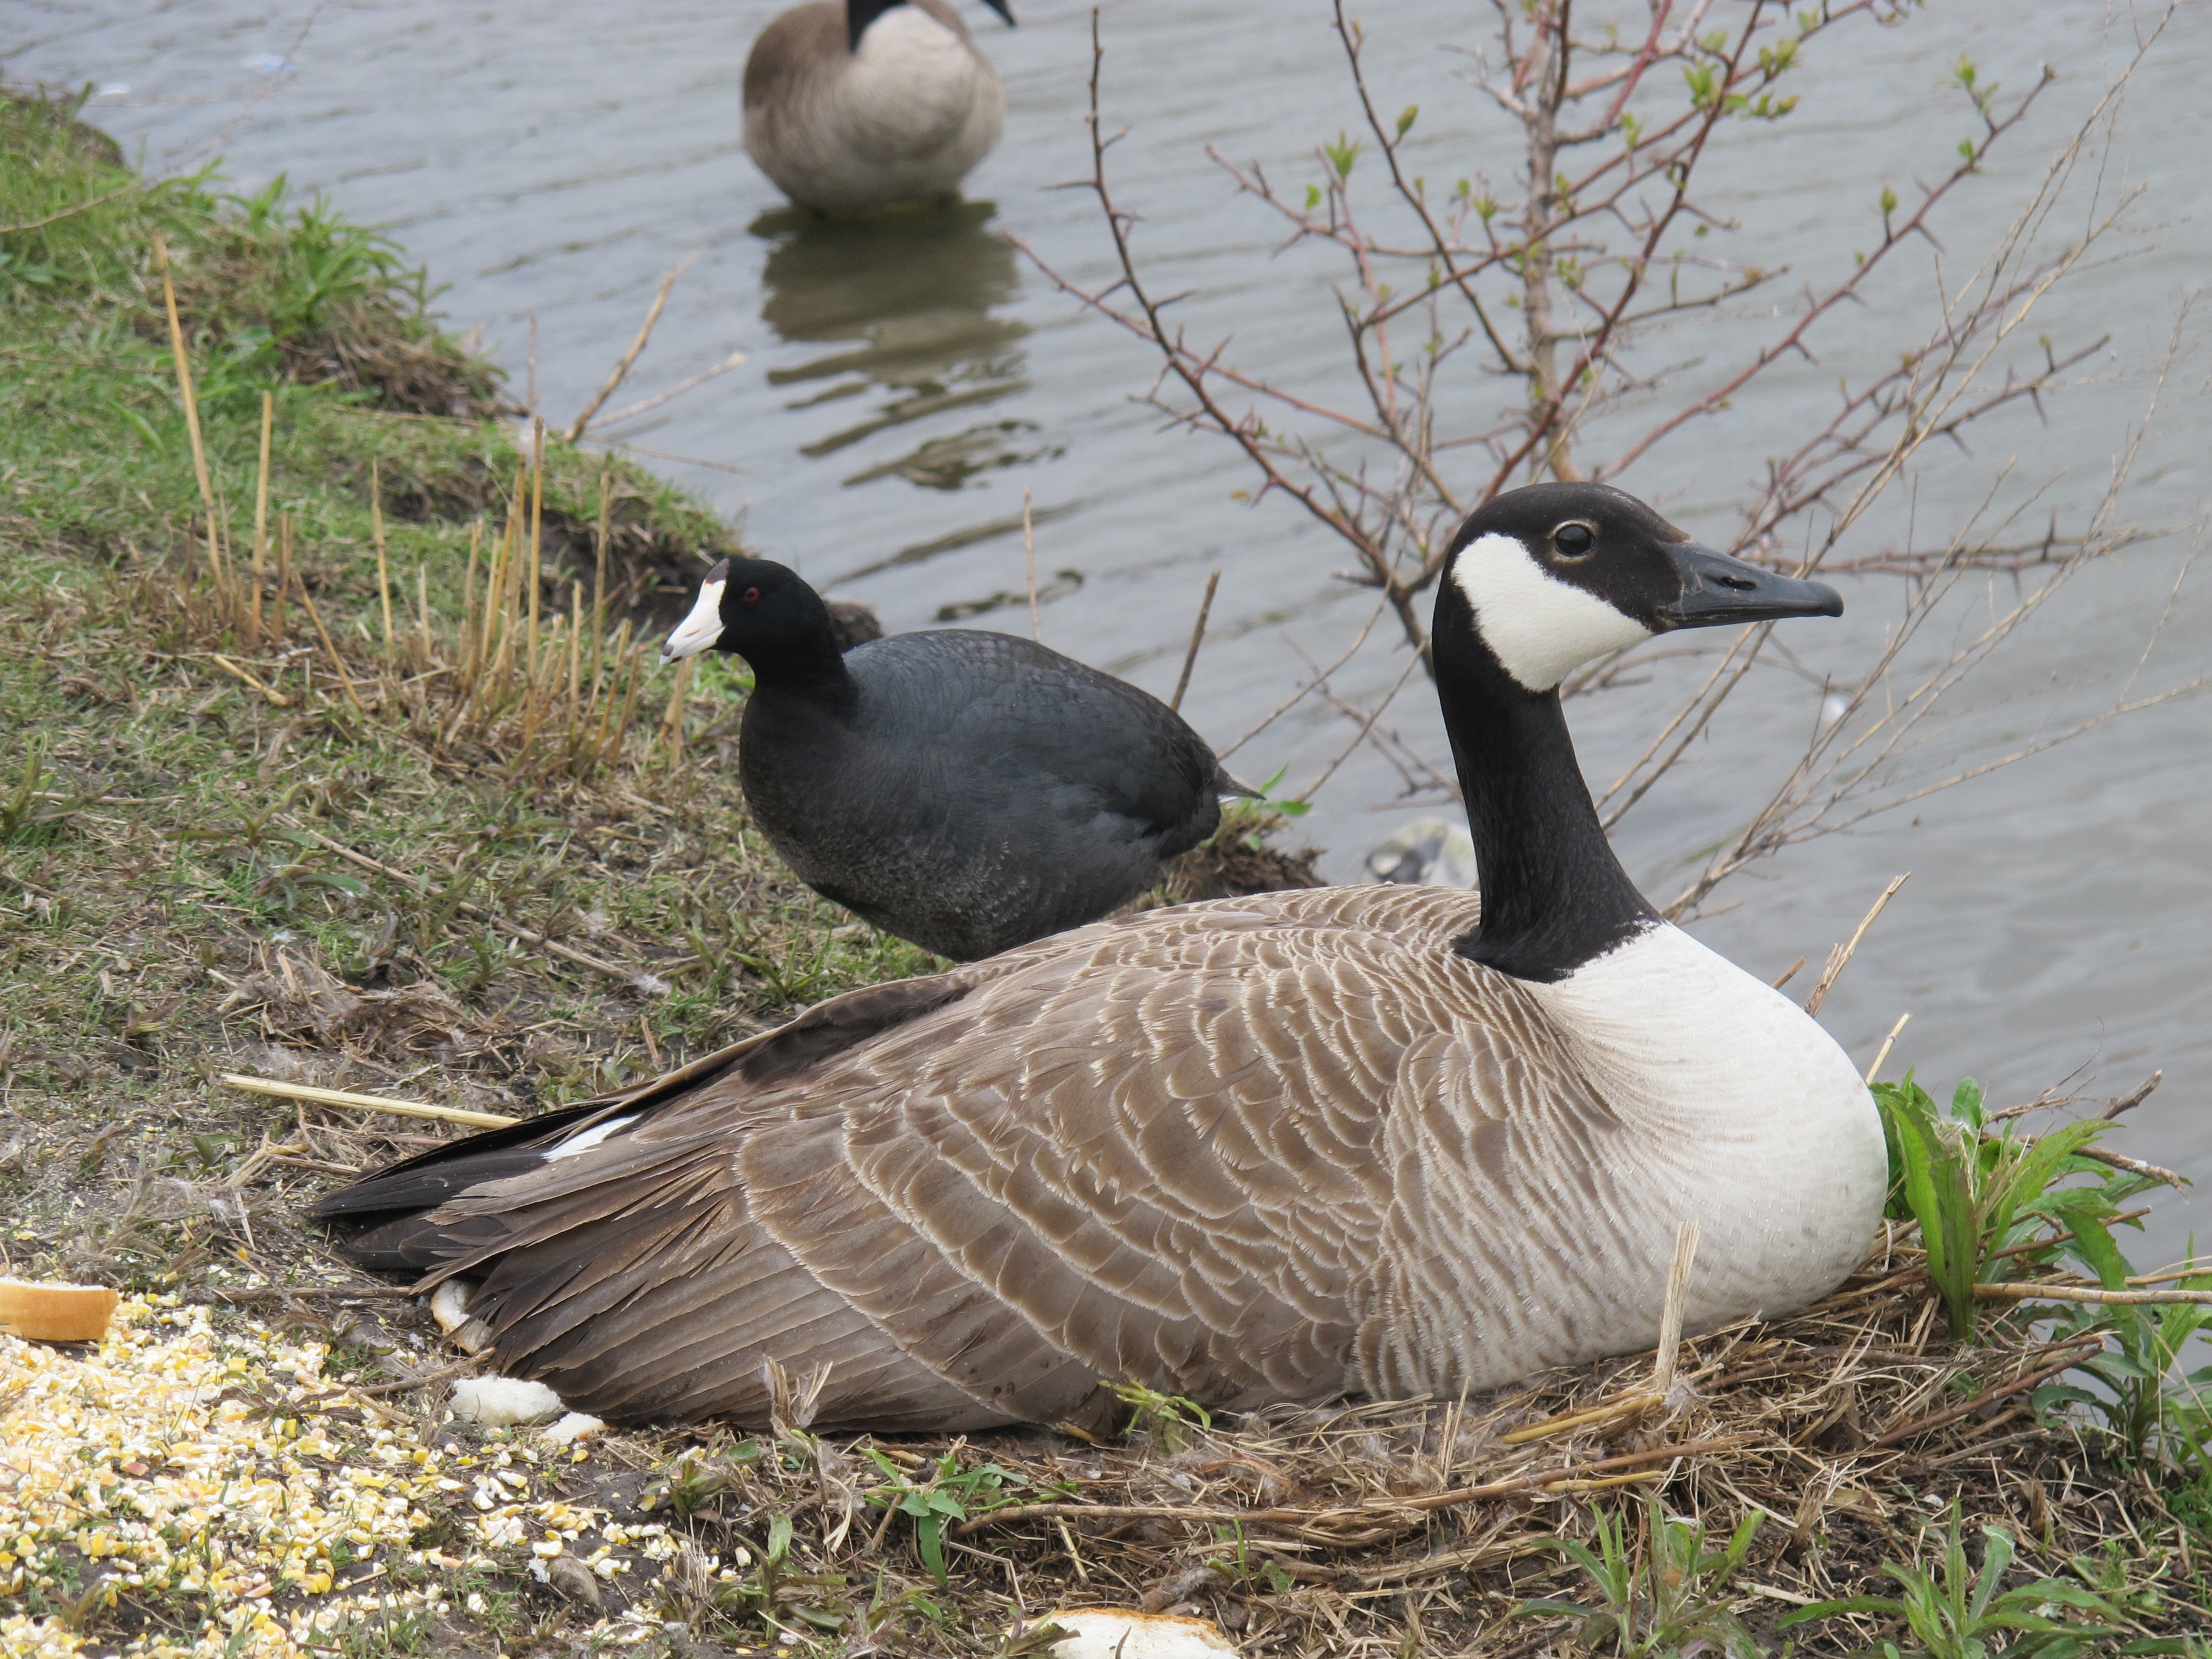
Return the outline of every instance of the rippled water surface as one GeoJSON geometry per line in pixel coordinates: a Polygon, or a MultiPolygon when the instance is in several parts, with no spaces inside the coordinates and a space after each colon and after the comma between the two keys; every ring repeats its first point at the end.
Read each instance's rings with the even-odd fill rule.
{"type": "MultiPolygon", "coordinates": [[[[1030,492],[1047,641],[1165,692],[1208,571],[1224,574],[1185,710],[1219,744],[1242,733],[1355,633],[1369,605],[1331,575],[1347,558],[1281,501],[1241,502],[1252,480],[1219,441],[1171,431],[1139,402],[1155,367],[1140,348],[1058,295],[1012,240],[1081,282],[1111,279],[1095,200],[1054,185],[1086,172],[1087,7],[1024,0],[1018,31],[970,9],[1009,94],[1006,139],[970,179],[969,205],[887,225],[821,225],[786,210],[739,147],[738,80],[766,3],[478,4],[19,0],[0,15],[0,58],[12,77],[100,86],[89,115],[162,171],[221,153],[239,188],[283,174],[389,231],[428,267],[456,325],[478,325],[524,392],[553,419],[588,398],[635,331],[663,271],[696,253],[621,406],[744,351],[742,368],[617,429],[645,459],[739,516],[756,544],[909,629],[951,616],[1025,628],[1021,520],[1030,492]]],[[[1934,1082],[1974,1072],[2009,1101],[2072,1073],[2110,1093],[2162,1066],[2167,1078],[2128,1143],[2139,1153],[2212,1175],[2212,748],[2206,704],[2182,699],[1772,861],[1719,893],[1699,932],[1760,972],[1825,956],[1893,873],[1915,872],[1827,1006],[1831,1028],[1863,1060],[1909,1010],[1899,1053],[1934,1082]]],[[[1819,428],[1839,380],[1884,367],[1991,244],[2129,53],[2130,20],[2093,3],[1941,0],[1898,29],[1842,29],[1818,46],[1789,121],[1727,131],[1711,163],[1716,204],[1747,227],[1721,252],[1793,271],[1770,293],[1680,327],[1649,355],[1674,371],[1644,416],[1755,354],[1808,283],[1832,283],[1876,237],[1879,191],[1939,176],[1970,125],[1948,72],[1965,52],[2010,95],[2050,60],[2062,74],[1989,173],[1962,186],[1941,252],[1916,250],[1814,337],[1819,350],[1650,453],[1621,480],[1699,532],[1724,536],[1771,453],[1819,428]]],[[[1208,145],[1302,186],[1316,142],[1358,120],[1324,6],[1123,0],[1106,15],[1108,121],[1130,129],[1113,162],[1151,276],[1199,340],[1231,336],[1242,364],[1330,393],[1346,389],[1329,264],[1304,251],[1277,256],[1278,228],[1206,158],[1208,145]]],[[[2209,269],[2197,166],[2212,132],[2198,85],[2212,7],[2184,5],[2050,228],[2054,236],[2141,187],[2130,230],[2051,296],[2004,360],[2106,341],[2040,421],[2027,408],[1924,462],[1865,527],[1861,548],[1941,538],[1992,487],[2031,532],[2082,527],[2147,409],[2182,305],[2209,269]]],[[[2212,658],[2212,605],[2181,574],[2205,498],[2206,333],[2189,321],[2116,518],[2172,533],[2087,572],[1928,730],[1905,770],[1920,778],[2050,738],[2118,698],[2185,682],[2212,658]]],[[[1801,625],[1786,636],[1807,672],[1760,678],[1617,832],[1632,871],[1662,896],[1781,779],[1817,718],[1821,674],[1851,675],[1902,602],[1898,587],[1865,580],[1841,626],[1801,625]]],[[[1462,77],[1489,7],[1400,0],[1372,9],[1373,74],[1385,106],[1421,104],[1413,163],[1438,177],[1514,175],[1512,138],[1462,77]]],[[[1407,817],[1400,775],[1370,747],[1334,773],[1307,823],[1338,876],[1407,817]]],[[[1601,785],[1642,749],[1694,663],[1575,706],[1587,770],[1601,785]]],[[[1237,757],[1243,774],[1314,777],[1352,734],[1340,714],[1309,703],[1237,757]]],[[[1364,707],[1395,681],[1403,663],[1379,630],[1336,684],[1364,707]]],[[[1382,723],[1440,760],[1438,720],[1416,683],[1382,723]]],[[[2010,597],[2004,580],[1947,614],[1930,659],[2010,597]]],[[[1506,395],[1472,374],[1449,386],[1450,412],[1471,427],[1506,395]]],[[[2148,1253],[2179,1247],[2191,1212],[2172,1202],[2148,1253]]]]}

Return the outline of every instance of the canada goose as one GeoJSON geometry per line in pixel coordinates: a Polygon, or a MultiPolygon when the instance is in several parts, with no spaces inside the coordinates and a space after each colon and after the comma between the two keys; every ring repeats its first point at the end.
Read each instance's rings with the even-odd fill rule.
{"type": "Polygon", "coordinates": [[[331,1196],[317,1212],[374,1222],[349,1248],[368,1267],[469,1279],[499,1367],[544,1380],[573,1408],[623,1420],[764,1419],[766,1362],[827,1371],[819,1423],[920,1431],[1109,1420],[1117,1378],[1232,1409],[1354,1394],[1445,1396],[1655,1342],[1678,1224],[1703,1229],[1685,1310],[1690,1329],[1792,1310],[1826,1292],[1857,1263],[1878,1223],[1887,1181],[1883,1138],[1870,1097],[1844,1054],[1797,1006],[1657,918],[1611,854],[1577,767],[1555,687],[1575,665],[1663,630],[1839,612],[1838,594],[1702,549],[1630,495],[1576,483],[1532,486],[1496,498],[1460,528],[1438,587],[1432,641],[1438,691],[1471,814],[1484,894],[1381,884],[1210,902],[1099,924],[939,975],[862,989],[643,1087],[444,1147],[331,1196]]]}
{"type": "MultiPolygon", "coordinates": [[[[947,0],[809,0],[779,15],[759,36],[748,57],[743,83],[745,148],[763,171],[797,204],[824,212],[854,213],[950,196],[1001,136],[1005,101],[994,71],[947,0]]],[[[1006,0],[985,0],[1011,26],[1014,21],[1006,0]]]]}
{"type": "Polygon", "coordinates": [[[973,629],[927,630],[874,640],[841,654],[823,599],[791,569],[769,561],[732,558],[712,568],[690,614],[667,639],[664,662],[714,648],[744,657],[756,681],[742,717],[738,769],[752,818],[802,881],[885,930],[954,959],[972,960],[1101,918],[1164,878],[1166,863],[1212,835],[1219,819],[1218,795],[1237,791],[1200,737],[1164,704],[1140,690],[1023,638],[973,629]]]}

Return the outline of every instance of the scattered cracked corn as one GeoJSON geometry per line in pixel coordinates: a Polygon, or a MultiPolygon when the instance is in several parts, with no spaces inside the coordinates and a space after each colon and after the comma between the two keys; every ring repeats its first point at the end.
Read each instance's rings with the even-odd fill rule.
{"type": "Polygon", "coordinates": [[[443,1607],[433,1571],[461,1564],[411,1542],[432,1521],[421,1503],[471,1491],[469,1548],[573,1542],[598,1522],[596,1513],[529,1494],[530,1475],[503,1447],[478,1457],[403,1444],[391,1429],[346,1420],[376,1410],[324,1376],[325,1344],[289,1341],[258,1322],[216,1332],[206,1310],[167,1296],[124,1300],[106,1336],[88,1358],[0,1334],[0,1401],[8,1401],[0,1446],[0,1659],[70,1659],[88,1650],[145,1659],[225,1655],[230,1659],[300,1659],[361,1613],[443,1607]],[[162,1605],[167,1617],[127,1644],[100,1634],[100,1610],[125,1600],[162,1605]],[[386,1576],[402,1564],[434,1577],[427,1587],[398,1588],[386,1576]],[[188,1635],[160,1627],[179,1610],[200,1622],[188,1635]],[[73,1632],[59,1615],[64,1602],[85,1615],[73,1632]]]}

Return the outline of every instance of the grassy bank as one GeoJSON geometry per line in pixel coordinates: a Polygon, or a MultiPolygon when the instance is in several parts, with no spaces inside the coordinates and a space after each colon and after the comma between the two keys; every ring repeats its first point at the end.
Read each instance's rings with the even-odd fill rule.
{"type": "Polygon", "coordinates": [[[728,760],[740,683],[720,658],[682,684],[654,667],[641,634],[729,533],[652,476],[554,442],[533,476],[489,367],[437,331],[398,252],[311,204],[224,199],[205,179],[143,187],[56,107],[21,100],[6,106],[0,223],[46,222],[1,243],[0,730],[0,885],[13,912],[0,968],[0,1059],[8,1079],[18,1229],[44,1266],[67,1254],[82,1194],[53,1170],[189,1156],[214,1169],[276,1122],[207,1080],[268,1043],[305,1052],[263,1060],[337,1085],[398,1085],[516,1110],[606,1086],[837,990],[928,965],[924,954],[850,921],[792,881],[746,828],[728,760]],[[190,365],[196,422],[179,393],[162,259],[190,365]],[[550,955],[530,936],[551,938],[604,969],[550,955]]]}
{"type": "Polygon", "coordinates": [[[1699,1336],[1656,1379],[1651,1354],[1547,1375],[1495,1399],[1211,1421],[1185,1403],[1133,1392],[1130,1433],[1106,1446],[1042,1434],[891,1443],[814,1437],[796,1404],[770,1432],[609,1435],[568,1446],[448,1418],[453,1353],[414,1300],[353,1276],[296,1218],[313,1193],[453,1130],[270,1100],[220,1085],[230,1070],[513,1115],[636,1079],[839,991],[931,964],[797,885],[747,828],[731,761],[744,681],[722,658],[682,678],[654,669],[640,635],[729,532],[652,477],[557,442],[526,457],[493,370],[436,328],[401,254],[310,203],[226,199],[211,179],[147,185],[63,108],[16,99],[0,108],[0,1237],[13,1272],[96,1279],[131,1292],[110,1341],[74,1354],[0,1340],[0,1653],[252,1652],[1034,1655],[1051,1608],[1113,1601],[1205,1616],[1253,1655],[1846,1652],[1886,1639],[1907,1654],[2183,1652],[2206,1624],[2212,1422],[2171,1375],[2199,1305],[2142,1305],[2118,1245],[2152,1179],[2097,1158],[2090,1133],[2027,1140],[1962,1091],[1946,1111],[1904,1088],[1886,1091],[1900,1185],[1881,1246],[1849,1285],[1797,1317],[1699,1336]]]}

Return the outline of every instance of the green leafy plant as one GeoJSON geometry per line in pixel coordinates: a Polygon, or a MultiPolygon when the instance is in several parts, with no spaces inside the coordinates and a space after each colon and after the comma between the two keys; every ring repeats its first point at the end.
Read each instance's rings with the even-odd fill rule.
{"type": "Polygon", "coordinates": [[[347,222],[335,213],[326,198],[318,194],[303,205],[291,206],[289,177],[281,173],[254,196],[227,198],[238,212],[237,228],[243,236],[266,240],[276,257],[262,267],[259,296],[270,319],[266,334],[282,337],[325,326],[334,307],[392,298],[411,302],[417,312],[428,300],[423,272],[409,268],[398,245],[373,231],[347,222]]]}
{"type": "MultiPolygon", "coordinates": [[[[2076,1368],[2110,1390],[2111,1398],[2069,1382],[2050,1383],[2037,1390],[2033,1401],[2040,1410],[2079,1403],[2099,1417],[2129,1460],[2138,1460],[2162,1448],[2183,1468],[2197,1473],[2201,1480],[2212,1479],[2212,1416],[2197,1390],[2212,1381],[2212,1365],[2189,1373],[2179,1391],[2167,1386],[2186,1344],[2212,1317],[2212,1305],[2174,1304],[2163,1307],[2115,1306],[2089,1309],[2056,1322],[2056,1338],[2101,1334],[2113,1340],[2116,1346],[2087,1358],[2076,1368]]],[[[2182,1279],[2179,1289],[2198,1291],[2212,1289],[2212,1274],[2182,1279]]]]}
{"type": "Polygon", "coordinates": [[[1206,1558],[1205,1565],[1217,1573],[1224,1583],[1237,1592],[1282,1594],[1293,1588],[1296,1581],[1276,1560],[1265,1557],[1255,1558],[1250,1550],[1244,1526],[1241,1523],[1217,1524],[1212,1528],[1215,1541],[1220,1547],[1217,1553],[1206,1558]]]}
{"type": "Polygon", "coordinates": [[[1147,1437],[1160,1450],[1171,1454],[1186,1449],[1190,1442],[1189,1428],[1193,1425],[1209,1431],[1212,1425],[1212,1413],[1188,1397],[1164,1394],[1138,1382],[1127,1381],[1112,1385],[1115,1397],[1133,1410],[1126,1431],[1133,1437],[1147,1437]]]}
{"type": "Polygon", "coordinates": [[[864,1494],[868,1504],[885,1509],[888,1515],[904,1514],[912,1520],[917,1549],[926,1566],[942,1589],[948,1580],[943,1550],[944,1525],[965,1520],[972,1513],[994,1508],[1012,1500],[1006,1496],[1006,1486],[1027,1485],[1025,1478],[992,1462],[962,1468],[957,1445],[939,1458],[927,1481],[917,1483],[881,1449],[868,1448],[867,1454],[886,1481],[864,1494]]]}
{"type": "Polygon", "coordinates": [[[1703,1522],[1669,1517],[1655,1495],[1645,1499],[1642,1550],[1633,1548],[1626,1516],[1598,1516],[1595,1549],[1567,1538],[1547,1540],[1580,1569],[1599,1596],[1597,1606],[1558,1598],[1534,1599],[1516,1609],[1516,1616],[1568,1616],[1578,1621],[1577,1639],[1585,1649],[1638,1659],[1711,1653],[1733,1659],[1748,1659],[1765,1651],[1728,1606],[1728,1581],[1743,1562],[1762,1518],[1756,1510],[1746,1516],[1721,1550],[1707,1551],[1703,1522]]]}
{"type": "Polygon", "coordinates": [[[678,1516],[688,1519],[709,1507],[723,1492],[738,1489],[747,1469],[767,1455],[759,1441],[748,1437],[728,1446],[690,1447],[679,1455],[659,1480],[646,1489],[655,1501],[664,1498],[678,1516]]]}
{"type": "Polygon", "coordinates": [[[1885,1659],[1985,1659],[1994,1653],[2008,1659],[2067,1659],[2094,1651],[2109,1651],[2124,1618],[2107,1599],[2078,1583],[2048,1577],[2007,1590],[1999,1588],[2016,1552],[2013,1538],[2000,1527],[1983,1526],[1983,1561],[1978,1571],[1967,1560],[1959,1506],[1954,1498],[1941,1537],[1941,1553],[1934,1565],[1885,1564],[1883,1573],[1900,1587],[1896,1596],[1863,1595],[1815,1603],[1784,1617],[1781,1628],[1852,1613],[1903,1621],[1915,1645],[1903,1647],[1886,1638],[1860,1651],[1885,1659]]]}
{"type": "MultiPolygon", "coordinates": [[[[738,1553],[737,1565],[750,1568],[738,1576],[710,1577],[693,1561],[691,1572],[672,1572],[670,1580],[679,1603],[742,1625],[757,1624],[782,1644],[788,1642],[793,1622],[833,1633],[844,1632],[855,1615],[846,1573],[794,1571],[792,1552],[794,1531],[790,1516],[779,1512],[769,1516],[764,1544],[757,1560],[747,1550],[738,1553]]],[[[881,1624],[899,1616],[886,1610],[876,1610],[873,1620],[881,1624]]]]}
{"type": "MultiPolygon", "coordinates": [[[[1901,1083],[1874,1085],[1890,1151],[1892,1188],[1888,1214],[1918,1222],[1932,1282],[1942,1300],[1954,1340],[1972,1334],[1977,1283],[2001,1282],[2067,1261],[2111,1291],[2126,1288],[2132,1267],[2112,1235],[2127,1202],[2153,1183],[2147,1176],[2118,1171],[2082,1155],[2108,1125],[2101,1118],[2080,1121],[2032,1139],[1990,1129],[1978,1085],[1962,1081],[1945,1114],[1909,1074],[1901,1083]]],[[[2103,1334],[2113,1346],[2084,1359],[2069,1377],[2039,1386],[2032,1400],[2041,1412],[2079,1405],[2103,1421],[2118,1455],[2132,1462],[2160,1451],[2212,1484],[2212,1418],[2196,1401],[2195,1389],[2212,1380],[2212,1366],[2191,1373],[2179,1394],[2168,1387],[2186,1345],[2212,1318],[2212,1307],[2073,1304],[2057,1315],[2039,1308],[2033,1316],[2055,1318],[2053,1334],[2062,1339],[2103,1334]]],[[[2179,1280],[2185,1292],[2212,1288],[2212,1274],[2179,1280]]]]}
{"type": "Polygon", "coordinates": [[[1242,797],[1224,805],[1220,823],[1212,840],[1216,844],[1225,839],[1238,840],[1249,848],[1257,849],[1266,831],[1281,819],[1296,819],[1310,811],[1310,803],[1304,799],[1276,796],[1290,769],[1286,764],[1277,770],[1249,797],[1242,797]]]}
{"type": "Polygon", "coordinates": [[[44,845],[58,838],[75,815],[98,799],[78,791],[66,798],[49,787],[57,780],[46,767],[44,744],[34,741],[27,747],[21,772],[14,787],[0,798],[0,845],[44,845]]]}
{"type": "Polygon", "coordinates": [[[2078,1155],[2108,1127],[2101,1119],[2080,1121],[2032,1139],[2014,1134],[2009,1125],[1994,1134],[1986,1127],[1982,1091],[1971,1079],[1959,1084],[1945,1114],[1909,1073],[1900,1083],[1872,1085],[1887,1143],[1892,1187],[1887,1214],[1918,1223],[1931,1281],[1943,1304],[1952,1340],[1963,1340],[1973,1332],[1976,1283],[2002,1281],[2026,1266],[2046,1265],[2053,1253],[2069,1254],[2104,1282],[2125,1279],[2127,1267],[2109,1232],[2121,1200],[2142,1187],[2140,1179],[2112,1181],[2109,1169],[2078,1155]],[[2046,1225],[2058,1230],[2045,1249],[2027,1249],[2046,1225]],[[2063,1188],[2058,1183],[2086,1175],[2091,1186],[2063,1188]]]}

